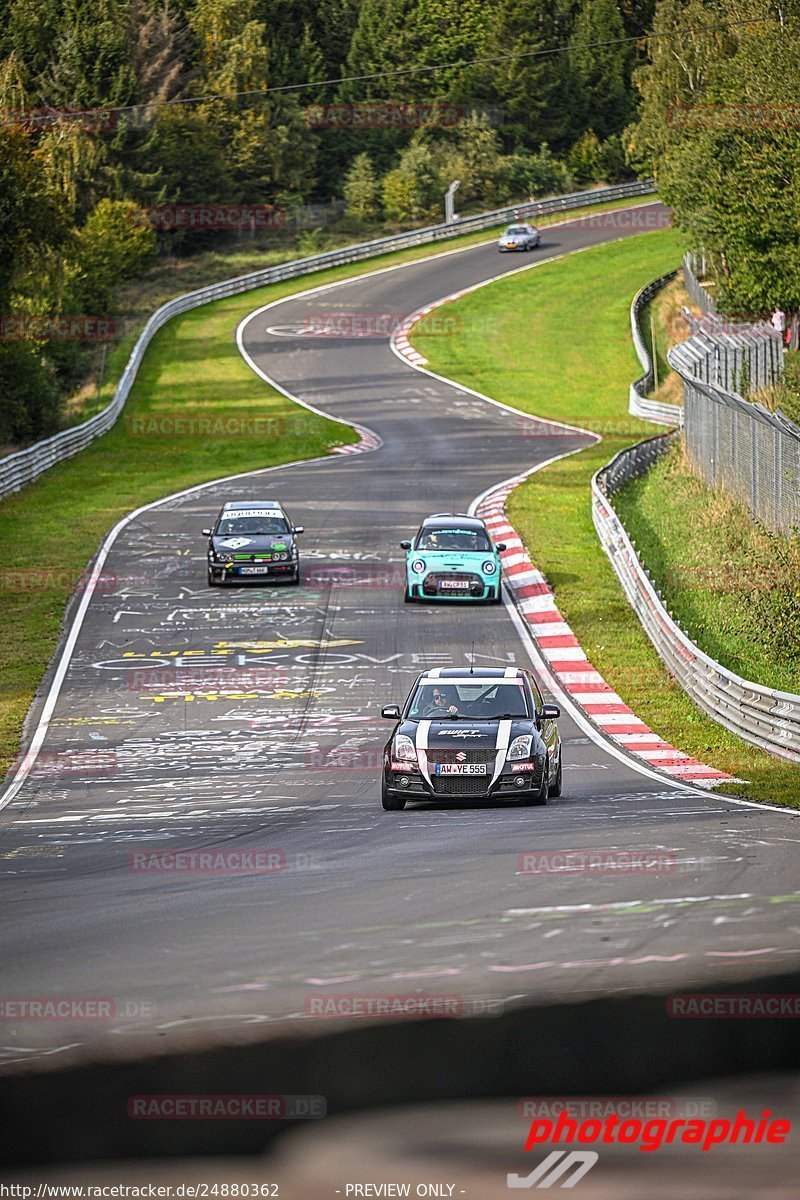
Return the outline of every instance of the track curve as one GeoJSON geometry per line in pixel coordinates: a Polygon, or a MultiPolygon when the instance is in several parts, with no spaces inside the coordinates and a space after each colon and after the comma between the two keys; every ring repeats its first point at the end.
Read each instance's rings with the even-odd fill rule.
{"type": "MultiPolygon", "coordinates": [[[[336,993],[445,993],[462,997],[467,1012],[525,995],[584,995],[691,982],[798,961],[797,825],[788,815],[701,793],[622,762],[565,717],[565,795],[545,809],[424,805],[397,815],[381,812],[377,786],[380,749],[389,728],[378,718],[381,703],[400,701],[421,666],[464,663],[474,639],[479,663],[523,661],[525,648],[506,609],[402,606],[400,542],[428,511],[460,510],[498,481],[588,443],[591,435],[571,431],[528,437],[525,417],[410,370],[390,352],[388,333],[378,329],[440,297],[520,267],[485,244],[304,292],[252,313],[238,330],[240,347],[256,370],[295,398],[375,433],[382,443],[369,453],[296,464],[192,489],[142,511],[120,530],[105,559],[116,586],[94,593],[74,642],[43,744],[41,762],[0,815],[6,913],[0,939],[6,995],[111,996],[130,1020],[30,1028],[2,1039],[5,1063],[63,1061],[122,1039],[126,1047],[179,1044],[184,1038],[245,1037],[309,1019],[316,998],[336,993]],[[305,529],[306,581],[301,589],[206,590],[201,531],[225,499],[275,492],[305,529]],[[658,874],[516,874],[520,852],[607,849],[662,852],[670,866],[658,874]],[[264,874],[158,873],[136,867],[143,850],[220,848],[277,852],[285,869],[264,874]],[[61,770],[65,751],[88,755],[74,774],[61,770]],[[333,326],[344,313],[337,336],[307,332],[333,326]]],[[[608,227],[577,221],[547,230],[537,262],[608,240],[608,227]]]]}

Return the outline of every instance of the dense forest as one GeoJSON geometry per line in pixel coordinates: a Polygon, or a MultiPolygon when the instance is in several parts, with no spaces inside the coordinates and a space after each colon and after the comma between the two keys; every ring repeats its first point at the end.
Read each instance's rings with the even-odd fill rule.
{"type": "Polygon", "coordinates": [[[580,0],[68,0],[0,0],[0,443],[40,436],[58,423],[60,397],[80,382],[87,351],[80,339],[51,336],[58,318],[113,317],[119,283],[138,276],[165,250],[190,254],[228,235],[217,226],[164,231],[169,206],[246,206],[271,214],[276,228],[305,205],[339,203],[357,232],[441,218],[442,192],[457,177],[459,208],[469,210],[653,173],[690,239],[706,249],[719,276],[723,303],[743,310],[800,306],[798,259],[800,43],[796,0],[580,0]]]}

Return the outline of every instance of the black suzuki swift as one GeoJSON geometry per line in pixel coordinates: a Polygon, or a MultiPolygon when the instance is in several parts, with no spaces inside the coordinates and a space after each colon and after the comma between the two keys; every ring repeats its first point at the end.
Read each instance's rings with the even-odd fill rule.
{"type": "Polygon", "coordinates": [[[560,709],[555,704],[546,704],[531,672],[514,668],[436,669],[419,675],[401,713],[399,705],[387,705],[381,710],[384,717],[398,722],[383,752],[382,804],[385,810],[403,810],[408,800],[416,800],[515,799],[526,805],[545,805],[549,796],[560,796],[562,783],[562,747],[557,725],[560,709]]]}
{"type": "Polygon", "coordinates": [[[294,526],[282,505],[275,500],[252,500],[225,503],[213,528],[201,531],[208,539],[207,577],[209,586],[255,579],[283,579],[292,584],[300,583],[300,563],[296,535],[303,533],[303,526],[294,526]]]}

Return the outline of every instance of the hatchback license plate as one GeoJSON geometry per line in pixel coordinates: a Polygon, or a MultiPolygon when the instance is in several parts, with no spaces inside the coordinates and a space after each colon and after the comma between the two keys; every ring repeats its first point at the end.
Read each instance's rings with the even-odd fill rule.
{"type": "Polygon", "coordinates": [[[445,589],[464,590],[468,590],[470,586],[469,581],[455,580],[449,580],[445,579],[440,581],[440,588],[445,589]]]}
{"type": "Polygon", "coordinates": [[[463,775],[486,775],[488,771],[486,764],[436,764],[436,774],[463,775]]]}
{"type": "Polygon", "coordinates": [[[244,567],[240,568],[240,573],[246,575],[261,575],[269,573],[269,567],[263,566],[258,567],[244,567]]]}

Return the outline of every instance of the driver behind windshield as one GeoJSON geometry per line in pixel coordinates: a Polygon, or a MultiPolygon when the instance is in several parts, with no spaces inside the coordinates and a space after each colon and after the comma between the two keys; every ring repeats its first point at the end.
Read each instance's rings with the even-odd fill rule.
{"type": "Polygon", "coordinates": [[[285,521],[281,518],[271,518],[264,516],[260,516],[244,518],[234,516],[221,520],[216,536],[223,536],[243,534],[253,536],[263,536],[275,534],[286,534],[287,530],[285,521]]]}
{"type": "Polygon", "coordinates": [[[423,718],[433,718],[458,715],[458,708],[455,702],[456,697],[453,690],[436,685],[432,688],[432,693],[422,713],[423,718]]]}

